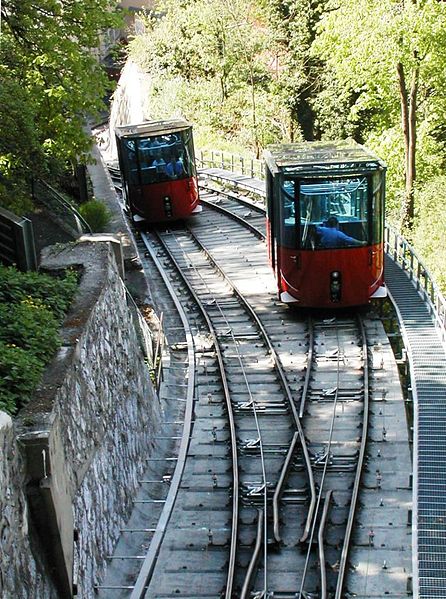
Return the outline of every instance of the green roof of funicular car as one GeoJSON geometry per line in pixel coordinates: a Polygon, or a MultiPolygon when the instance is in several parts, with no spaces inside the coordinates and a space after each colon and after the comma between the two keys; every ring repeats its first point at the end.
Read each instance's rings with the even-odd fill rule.
{"type": "Polygon", "coordinates": [[[370,150],[351,139],[341,141],[315,142],[304,142],[289,144],[280,144],[268,146],[264,153],[266,163],[273,174],[280,172],[286,175],[311,175],[330,174],[344,172],[366,172],[385,169],[386,164],[370,150]]]}
{"type": "Polygon", "coordinates": [[[184,119],[172,119],[174,120],[147,121],[140,124],[121,126],[115,128],[115,133],[117,137],[122,138],[122,137],[137,138],[143,136],[148,137],[182,131],[191,128],[192,125],[184,119]]]}

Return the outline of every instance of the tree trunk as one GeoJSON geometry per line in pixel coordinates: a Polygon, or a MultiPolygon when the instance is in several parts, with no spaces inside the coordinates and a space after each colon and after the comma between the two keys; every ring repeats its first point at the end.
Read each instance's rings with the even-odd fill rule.
{"type": "Polygon", "coordinates": [[[403,64],[398,62],[397,69],[399,85],[402,125],[405,153],[405,196],[403,202],[401,213],[402,226],[411,229],[413,225],[414,209],[414,184],[416,176],[416,104],[418,88],[419,69],[415,68],[412,78],[410,94],[407,89],[403,64]]]}
{"type": "Polygon", "coordinates": [[[416,179],[416,143],[417,139],[416,122],[417,98],[419,75],[419,68],[417,67],[413,71],[409,101],[409,147],[407,163],[406,184],[406,195],[408,199],[406,220],[408,221],[405,224],[410,228],[412,228],[414,216],[414,183],[416,179]]]}

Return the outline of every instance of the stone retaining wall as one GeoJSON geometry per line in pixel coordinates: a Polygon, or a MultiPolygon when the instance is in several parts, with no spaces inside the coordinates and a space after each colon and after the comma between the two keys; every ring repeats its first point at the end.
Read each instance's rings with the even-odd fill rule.
{"type": "Polygon", "coordinates": [[[126,290],[119,275],[111,244],[86,242],[72,244],[61,251],[57,247],[45,257],[43,263],[47,269],[57,269],[71,265],[83,265],[83,274],[80,288],[63,330],[63,346],[47,371],[43,383],[32,401],[13,424],[5,414],[0,421],[0,447],[4,458],[0,465],[1,551],[0,566],[0,595],[5,599],[32,597],[43,599],[69,596],[73,589],[83,599],[94,597],[94,585],[99,583],[105,571],[105,557],[111,554],[120,530],[130,512],[138,478],[147,463],[159,417],[159,403],[152,386],[138,334],[138,325],[127,305],[126,290]],[[23,456],[17,450],[16,433],[23,456]],[[7,556],[4,547],[12,547],[7,556]]]}
{"type": "Polygon", "coordinates": [[[28,599],[32,597],[43,599],[55,599],[57,594],[51,581],[42,573],[43,569],[39,554],[34,557],[30,544],[28,514],[26,499],[24,492],[25,473],[23,460],[17,446],[16,436],[13,421],[6,413],[0,411],[0,596],[4,599],[28,599]]]}

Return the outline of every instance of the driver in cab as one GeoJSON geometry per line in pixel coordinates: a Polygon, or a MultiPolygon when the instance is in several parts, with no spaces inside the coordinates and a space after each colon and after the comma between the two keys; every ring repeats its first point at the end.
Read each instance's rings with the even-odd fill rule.
{"type": "Polygon", "coordinates": [[[365,246],[367,242],[358,240],[347,235],[339,230],[339,224],[338,219],[334,216],[330,216],[324,225],[318,225],[316,228],[316,232],[319,238],[319,246],[323,248],[335,248],[353,246],[365,246]]]}

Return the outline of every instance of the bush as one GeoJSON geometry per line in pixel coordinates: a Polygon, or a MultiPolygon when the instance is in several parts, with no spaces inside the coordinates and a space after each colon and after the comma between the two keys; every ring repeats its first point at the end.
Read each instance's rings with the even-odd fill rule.
{"type": "Polygon", "coordinates": [[[27,403],[40,380],[45,366],[44,362],[35,356],[30,352],[10,344],[6,344],[0,341],[0,409],[12,415],[16,414],[21,407],[27,403]]]}
{"type": "Polygon", "coordinates": [[[446,176],[439,176],[418,188],[415,196],[416,204],[416,216],[414,229],[410,239],[418,255],[430,272],[443,294],[446,294],[446,250],[444,241],[446,226],[446,214],[444,208],[444,199],[446,192],[446,176]]]}
{"type": "Polygon", "coordinates": [[[11,306],[0,304],[0,341],[7,345],[11,344],[25,350],[29,350],[33,355],[38,356],[41,360],[48,361],[57,350],[60,345],[58,334],[59,322],[53,313],[39,301],[30,297],[23,300],[19,304],[11,306]]]}
{"type": "Polygon", "coordinates": [[[0,408],[13,416],[27,403],[40,380],[45,367],[60,346],[59,327],[77,289],[77,273],[68,270],[62,278],[33,272],[23,274],[14,268],[0,267],[0,408]]]}
{"type": "Polygon", "coordinates": [[[37,301],[40,300],[48,309],[52,311],[59,321],[67,311],[77,287],[78,276],[76,272],[72,270],[66,270],[63,277],[54,276],[32,272],[22,273],[14,268],[10,268],[0,265],[0,303],[13,304],[17,304],[30,297],[37,301]]]}
{"type": "Polygon", "coordinates": [[[99,200],[94,199],[80,205],[79,212],[89,225],[93,233],[104,232],[111,217],[111,214],[107,207],[99,200]]]}

